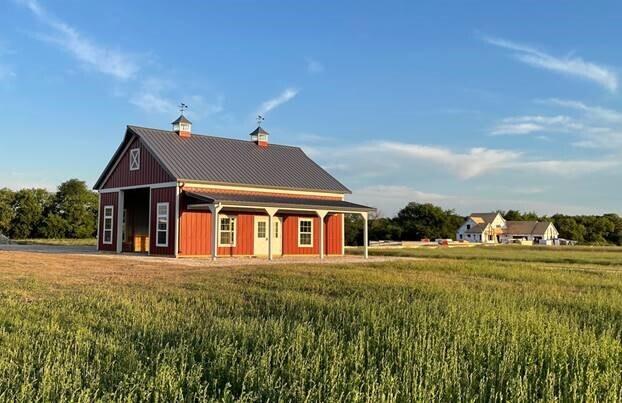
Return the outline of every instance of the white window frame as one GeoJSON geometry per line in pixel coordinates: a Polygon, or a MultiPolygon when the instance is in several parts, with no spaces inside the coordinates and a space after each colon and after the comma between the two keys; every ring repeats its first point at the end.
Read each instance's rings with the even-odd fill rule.
{"type": "Polygon", "coordinates": [[[113,245],[114,225],[114,205],[107,205],[103,207],[103,222],[102,243],[108,245],[113,245]],[[110,219],[110,227],[108,230],[106,227],[106,219],[110,219]],[[110,231],[110,240],[106,242],[106,233],[110,231]],[[109,210],[110,214],[107,214],[109,210]]]}
{"type": "Polygon", "coordinates": [[[303,248],[311,248],[313,247],[314,239],[314,220],[310,218],[299,218],[298,225],[298,247],[303,248]],[[305,235],[306,234],[310,234],[310,244],[303,244],[301,241],[301,236],[303,232],[301,232],[301,224],[304,222],[309,222],[310,224],[310,232],[304,232],[305,235]]]}
{"type": "Polygon", "coordinates": [[[132,148],[134,149],[130,149],[129,160],[129,167],[130,171],[135,171],[140,170],[140,148],[132,148]]]}
{"type": "Polygon", "coordinates": [[[237,229],[237,217],[233,216],[223,215],[222,214],[218,216],[219,223],[218,221],[218,247],[236,247],[237,229]],[[222,236],[221,236],[223,232],[227,232],[231,234],[230,237],[231,243],[223,243],[222,240],[222,236]],[[229,230],[222,230],[222,220],[229,220],[229,230]]]}
{"type": "Polygon", "coordinates": [[[170,204],[167,202],[161,202],[156,204],[156,247],[169,247],[169,239],[170,217],[170,204]],[[159,224],[160,218],[166,218],[166,228],[167,229],[163,230],[159,228],[159,224]],[[161,232],[165,232],[165,243],[160,243],[159,234],[161,232]],[[166,207],[166,214],[160,214],[160,207],[166,207]]]}

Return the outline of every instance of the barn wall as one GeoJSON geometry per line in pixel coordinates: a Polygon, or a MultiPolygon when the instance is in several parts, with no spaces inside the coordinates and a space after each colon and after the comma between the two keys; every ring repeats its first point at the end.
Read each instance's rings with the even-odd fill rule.
{"type": "Polygon", "coordinates": [[[308,217],[292,215],[288,215],[283,217],[283,255],[319,255],[320,231],[320,224],[319,217],[308,217]],[[298,225],[300,218],[313,218],[313,247],[298,247],[298,225]]]}
{"type": "Polygon", "coordinates": [[[103,186],[105,188],[114,188],[172,182],[176,179],[172,178],[142,143],[140,138],[136,137],[126,151],[121,156],[119,162],[103,186]],[[134,148],[140,148],[140,170],[130,171],[129,166],[129,158],[130,150],[134,148]]]}
{"type": "MultiPolygon", "coordinates": [[[[185,201],[182,201],[180,213],[180,247],[179,251],[180,255],[191,256],[196,256],[200,255],[207,256],[211,255],[212,239],[212,215],[210,211],[203,211],[189,210],[186,208],[185,201]]],[[[223,212],[223,214],[236,217],[236,247],[218,247],[218,256],[252,256],[254,252],[254,214],[230,213],[223,212]]]]}
{"type": "Polygon", "coordinates": [[[171,187],[167,188],[163,188],[151,189],[151,193],[150,244],[150,253],[160,255],[174,255],[175,251],[175,227],[176,195],[176,187],[171,187]],[[157,216],[157,203],[168,202],[169,204],[169,241],[167,247],[156,247],[156,240],[157,216]]]}
{"type": "Polygon", "coordinates": [[[333,214],[335,215],[330,215],[325,218],[325,253],[328,255],[341,255],[343,250],[342,225],[342,214],[333,214]]]}
{"type": "Polygon", "coordinates": [[[98,242],[100,251],[112,251],[116,252],[117,248],[117,235],[118,227],[117,229],[118,221],[118,200],[119,192],[112,192],[110,193],[105,193],[101,194],[101,202],[99,208],[99,227],[98,242]],[[112,244],[103,244],[104,218],[104,206],[112,205],[114,207],[113,216],[113,225],[112,244]]]}

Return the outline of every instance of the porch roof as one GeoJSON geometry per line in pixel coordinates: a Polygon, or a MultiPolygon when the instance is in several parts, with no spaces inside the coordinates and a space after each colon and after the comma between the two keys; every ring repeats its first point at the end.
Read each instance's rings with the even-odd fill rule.
{"type": "Polygon", "coordinates": [[[362,213],[375,211],[374,208],[341,200],[319,199],[269,195],[230,193],[217,193],[190,191],[184,191],[184,194],[190,197],[209,204],[220,204],[226,207],[252,207],[275,208],[286,210],[326,210],[332,212],[353,212],[362,213]]]}

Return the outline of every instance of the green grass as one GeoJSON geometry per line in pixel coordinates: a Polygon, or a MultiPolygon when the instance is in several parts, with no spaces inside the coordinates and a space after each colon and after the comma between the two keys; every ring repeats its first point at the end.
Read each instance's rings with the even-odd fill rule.
{"type": "MultiPolygon", "coordinates": [[[[514,262],[566,263],[571,264],[622,265],[622,247],[542,247],[536,246],[532,247],[524,246],[476,246],[474,247],[456,247],[450,248],[444,247],[396,248],[371,248],[368,253],[372,256],[385,256],[431,258],[466,260],[488,260],[514,262]]],[[[362,247],[347,249],[347,253],[358,255],[363,253],[362,247]]]]}
{"type": "Polygon", "coordinates": [[[25,245],[40,245],[63,246],[96,246],[96,238],[88,238],[86,239],[29,239],[13,240],[14,243],[25,245]]]}
{"type": "Polygon", "coordinates": [[[211,269],[148,265],[93,257],[69,258],[33,254],[17,264],[12,254],[0,254],[0,400],[11,401],[189,401],[193,400],[246,401],[553,401],[614,401],[622,399],[622,273],[616,266],[602,266],[445,259],[375,263],[367,265],[302,265],[211,269]]]}

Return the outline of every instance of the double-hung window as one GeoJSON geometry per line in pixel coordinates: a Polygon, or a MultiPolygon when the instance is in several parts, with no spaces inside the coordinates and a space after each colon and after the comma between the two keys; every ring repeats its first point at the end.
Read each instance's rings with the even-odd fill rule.
{"type": "Polygon", "coordinates": [[[219,220],[219,227],[218,246],[225,246],[234,247],[236,244],[236,217],[221,216],[219,220]]]}
{"type": "Polygon", "coordinates": [[[114,206],[108,205],[110,206],[104,206],[103,223],[103,244],[112,244],[113,236],[113,232],[114,222],[113,218],[114,212],[114,206]]]}
{"type": "Polygon", "coordinates": [[[313,243],[313,219],[303,219],[299,219],[298,244],[299,247],[312,247],[313,243]]]}
{"type": "Polygon", "coordinates": [[[156,242],[156,246],[161,247],[168,247],[169,225],[169,203],[157,203],[157,225],[156,242]]]}
{"type": "Polygon", "coordinates": [[[130,168],[129,166],[130,171],[135,171],[140,169],[140,148],[130,149],[130,156],[129,154],[130,164],[130,168]]]}

